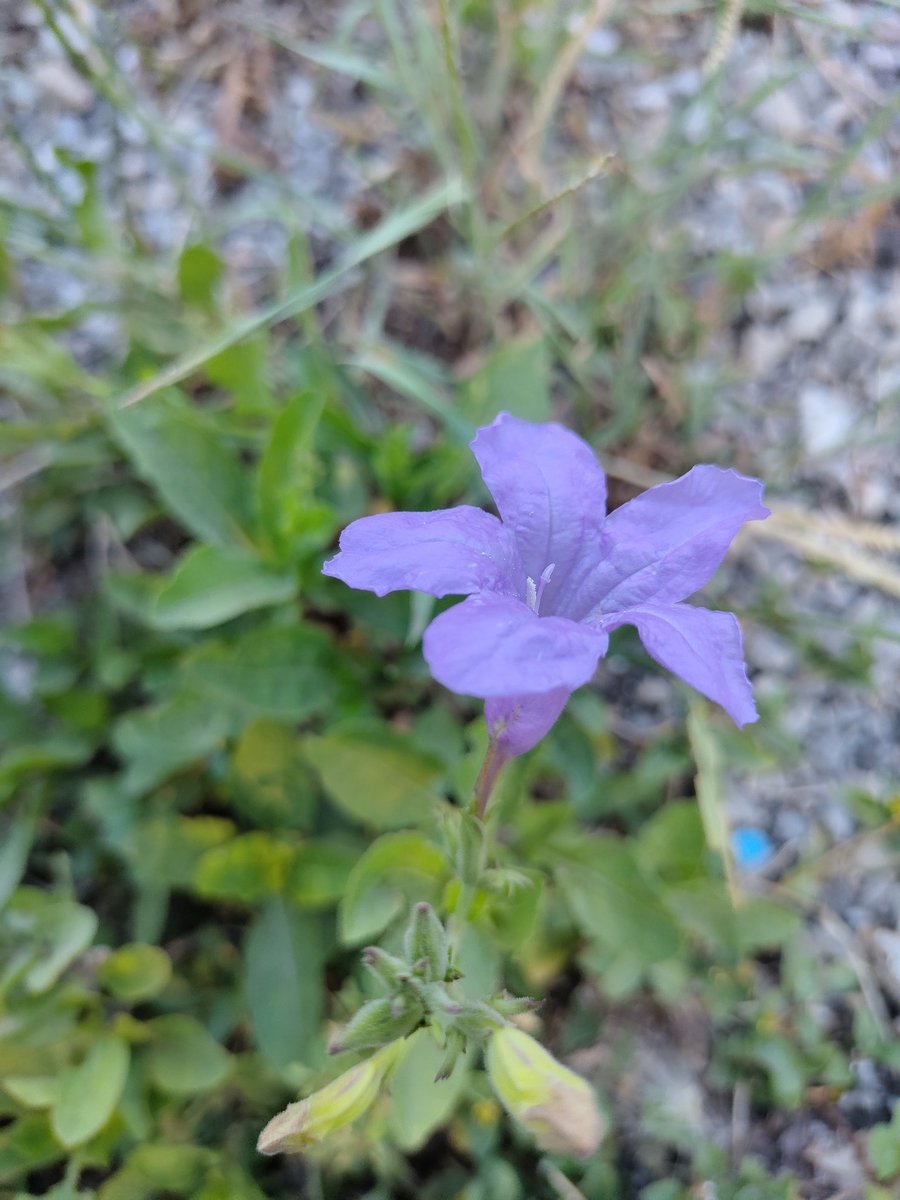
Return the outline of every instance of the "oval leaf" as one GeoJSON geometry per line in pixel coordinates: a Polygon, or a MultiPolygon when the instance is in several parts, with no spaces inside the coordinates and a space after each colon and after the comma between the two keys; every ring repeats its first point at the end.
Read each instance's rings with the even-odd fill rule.
{"type": "Polygon", "coordinates": [[[186,1094],[208,1091],[220,1084],[228,1075],[231,1065],[230,1056],[199,1022],[187,1015],[173,1014],[148,1021],[146,1027],[152,1038],[145,1052],[145,1062],[151,1079],[161,1090],[178,1094],[186,1094]]]}
{"type": "Polygon", "coordinates": [[[171,975],[171,961],[163,950],[154,946],[137,943],[123,946],[112,952],[99,968],[98,981],[119,999],[131,1003],[158,995],[166,987],[171,975]]]}
{"type": "Polygon", "coordinates": [[[252,610],[290,600],[296,594],[296,580],[288,575],[274,571],[252,554],[236,549],[205,545],[192,547],[182,555],[169,579],[157,595],[153,622],[162,629],[207,629],[252,610]]]}
{"type": "Polygon", "coordinates": [[[127,1075],[130,1056],[128,1045],[120,1038],[105,1034],[93,1045],[83,1062],[63,1075],[58,1099],[51,1110],[51,1128],[58,1141],[68,1148],[81,1145],[101,1130],[110,1119],[122,1094],[127,1075]]]}
{"type": "Polygon", "coordinates": [[[443,768],[438,760],[418,749],[388,726],[374,721],[347,721],[320,737],[308,737],[304,744],[305,754],[320,775],[326,792],[341,810],[364,825],[378,829],[387,829],[421,821],[435,803],[436,795],[433,787],[443,768]]]}

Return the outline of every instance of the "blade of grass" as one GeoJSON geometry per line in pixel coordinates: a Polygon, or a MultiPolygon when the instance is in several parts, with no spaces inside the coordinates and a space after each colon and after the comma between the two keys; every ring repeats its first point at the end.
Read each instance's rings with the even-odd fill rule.
{"type": "Polygon", "coordinates": [[[466,199],[466,190],[458,180],[450,180],[434,188],[412,204],[390,215],[373,230],[357,240],[337,266],[326,272],[316,281],[293,290],[283,299],[257,310],[206,342],[197,349],[179,358],[163,370],[127,391],[114,402],[114,407],[123,408],[138,403],[162,389],[182,381],[215,355],[258,330],[307,310],[334,292],[353,269],[427,225],[448,208],[466,199]]]}
{"type": "Polygon", "coordinates": [[[446,429],[461,440],[468,441],[474,433],[474,427],[458,415],[452,408],[450,399],[442,389],[429,377],[433,372],[426,373],[418,363],[415,356],[399,347],[383,342],[375,346],[361,351],[348,360],[348,365],[367,372],[400,394],[406,396],[439,420],[446,429]]]}
{"type": "Polygon", "coordinates": [[[298,56],[334,72],[346,75],[379,90],[395,92],[400,90],[396,77],[360,55],[325,43],[316,43],[294,38],[281,30],[273,23],[249,14],[237,13],[229,18],[233,23],[254,32],[298,56]]]}

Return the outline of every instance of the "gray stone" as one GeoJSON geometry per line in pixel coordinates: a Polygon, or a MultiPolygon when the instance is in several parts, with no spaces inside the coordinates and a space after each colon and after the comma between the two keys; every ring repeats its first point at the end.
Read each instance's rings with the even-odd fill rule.
{"type": "Polygon", "coordinates": [[[845,397],[835,389],[811,383],[803,389],[798,397],[803,444],[807,454],[814,457],[831,454],[843,447],[853,432],[857,419],[853,407],[845,397]]]}
{"type": "Polygon", "coordinates": [[[790,342],[785,330],[779,326],[753,325],[744,336],[741,348],[741,356],[744,367],[755,377],[768,375],[771,370],[780,364],[790,351],[790,342]]]}
{"type": "Polygon", "coordinates": [[[836,296],[823,293],[798,306],[789,318],[787,329],[788,335],[798,341],[815,342],[822,338],[836,321],[838,306],[836,296]]]}
{"type": "Polygon", "coordinates": [[[95,100],[95,92],[88,82],[64,59],[52,58],[36,63],[31,70],[31,77],[44,93],[74,112],[83,113],[92,106],[95,100]]]}

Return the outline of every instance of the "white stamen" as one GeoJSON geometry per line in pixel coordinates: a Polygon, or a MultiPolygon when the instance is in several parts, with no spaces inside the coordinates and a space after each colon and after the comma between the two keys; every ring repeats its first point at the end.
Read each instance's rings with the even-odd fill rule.
{"type": "Polygon", "coordinates": [[[537,584],[530,576],[526,580],[526,603],[538,615],[541,599],[544,591],[551,578],[556,564],[549,564],[542,573],[537,584]]]}
{"type": "Polygon", "coordinates": [[[551,578],[556,565],[552,563],[545,568],[540,577],[539,586],[537,590],[535,611],[537,612],[545,589],[551,578]]]}

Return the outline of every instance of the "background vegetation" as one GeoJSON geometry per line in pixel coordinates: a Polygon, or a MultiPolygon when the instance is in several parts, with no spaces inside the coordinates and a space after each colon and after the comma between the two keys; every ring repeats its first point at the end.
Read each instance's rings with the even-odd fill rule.
{"type": "MultiPolygon", "coordinates": [[[[843,611],[811,622],[780,569],[786,542],[812,576],[897,593],[890,525],[824,526],[795,456],[761,461],[753,438],[762,414],[723,401],[739,370],[726,348],[753,294],[812,245],[866,258],[898,187],[854,168],[890,131],[898,96],[854,116],[842,145],[748,137],[745,123],[809,62],[808,30],[849,42],[863,35],[806,5],[741,4],[638,6],[379,0],[297,15],[274,4],[219,12],[202,5],[91,6],[45,0],[6,21],[13,46],[43,39],[74,110],[114,120],[117,136],[98,148],[49,144],[11,117],[9,179],[0,202],[3,601],[0,794],[0,1195],[64,1200],[281,1200],[287,1196],[522,1200],[526,1197],[759,1200],[834,1195],[826,1169],[803,1154],[817,1121],[848,1154],[846,1195],[886,1200],[900,1179],[896,994],[826,892],[843,863],[825,825],[765,873],[729,850],[728,807],[753,780],[811,752],[791,734],[792,677],[874,687],[871,664],[898,636],[882,622],[843,611]],[[442,820],[469,793],[485,742],[479,709],[431,682],[418,645],[432,602],[403,594],[378,600],[319,576],[340,528],[366,511],[486,501],[465,442],[502,408],[532,419],[560,416],[607,456],[615,500],[704,459],[762,474],[788,503],[715,586],[749,631],[776,631],[789,653],[788,681],[761,690],[762,722],[742,734],[670,683],[656,701],[639,691],[656,672],[623,630],[595,688],[581,690],[545,744],[509,768],[499,793],[506,869],[462,950],[473,992],[503,983],[544,1000],[534,1028],[600,1089],[612,1128],[603,1152],[585,1166],[541,1158],[503,1120],[473,1061],[442,1086],[430,1086],[432,1048],[422,1040],[363,1130],[340,1138],[322,1162],[257,1157],[258,1129],[302,1087],[328,1078],[327,1032],[369,994],[357,950],[373,938],[390,945],[412,898],[452,904],[453,870],[441,848],[442,820]],[[576,69],[593,45],[624,76],[674,58],[675,31],[694,49],[694,89],[667,102],[649,143],[625,121],[616,144],[599,145],[590,130],[594,96],[576,69]],[[762,171],[794,179],[804,197],[794,220],[756,243],[700,250],[684,224],[716,184],[762,171]],[[734,41],[790,38],[790,69],[734,101],[728,63],[734,41]],[[117,173],[133,144],[145,147],[153,170],[137,200],[117,173]],[[872,1106],[849,1113],[838,1101],[858,1086],[860,1061],[878,1082],[872,1106]],[[178,122],[189,75],[206,85],[194,116],[210,137],[178,122]],[[278,124],[285,85],[299,78],[310,92],[278,124]],[[279,138],[293,121],[309,133],[293,161],[279,138]]],[[[833,786],[850,818],[839,845],[897,852],[897,779],[877,778],[867,790],[833,786]]],[[[890,438],[897,422],[890,396],[881,408],[890,438]]]]}

